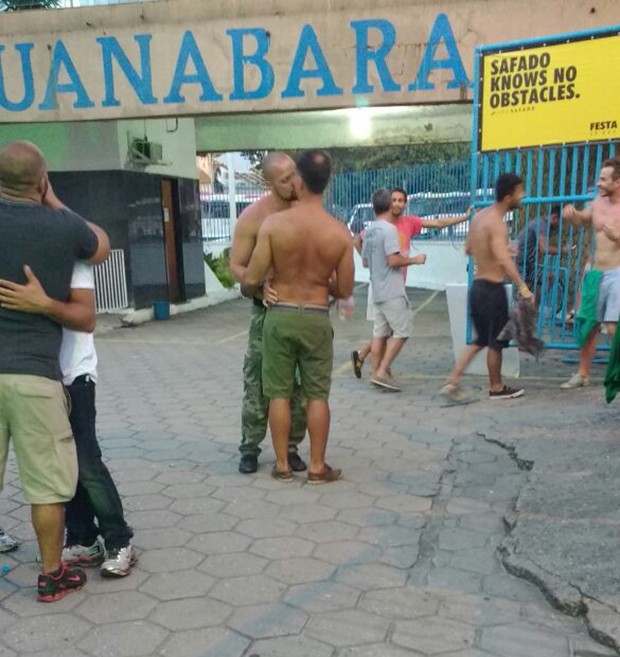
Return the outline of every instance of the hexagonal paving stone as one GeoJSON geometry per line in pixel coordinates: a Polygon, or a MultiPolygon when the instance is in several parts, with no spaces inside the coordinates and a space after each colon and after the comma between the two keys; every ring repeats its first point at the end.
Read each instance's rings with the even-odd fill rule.
{"type": "Polygon", "coordinates": [[[191,532],[200,534],[204,533],[226,531],[231,529],[239,522],[238,518],[222,513],[214,513],[212,514],[199,514],[187,516],[177,523],[177,527],[191,532]]]}
{"type": "Polygon", "coordinates": [[[223,624],[233,611],[231,607],[219,601],[214,600],[208,597],[198,597],[159,603],[148,619],[168,629],[176,631],[180,630],[197,629],[205,627],[216,626],[223,624]]]}
{"type": "Polygon", "coordinates": [[[172,504],[172,499],[161,494],[146,494],[144,495],[133,495],[124,497],[123,501],[123,505],[127,513],[138,511],[157,510],[165,509],[172,504]]]}
{"type": "Polygon", "coordinates": [[[402,493],[401,494],[387,495],[378,499],[375,504],[377,508],[389,510],[401,514],[417,514],[426,512],[430,510],[432,504],[433,498],[410,495],[402,493]]]}
{"type": "Polygon", "coordinates": [[[163,510],[137,511],[127,514],[127,523],[135,530],[162,528],[167,528],[174,527],[176,523],[180,520],[182,516],[173,512],[169,509],[163,510]]]}
{"type": "Polygon", "coordinates": [[[281,603],[248,606],[238,609],[229,620],[227,624],[230,628],[254,639],[259,639],[299,634],[307,621],[307,616],[303,611],[281,603]]]}
{"type": "Polygon", "coordinates": [[[332,519],[337,515],[338,510],[324,505],[318,504],[298,504],[284,507],[278,517],[289,519],[301,523],[315,522],[332,519]]]}
{"type": "Polygon", "coordinates": [[[186,485],[189,484],[199,483],[203,481],[207,478],[206,474],[202,473],[197,470],[189,471],[185,469],[169,469],[159,474],[156,478],[157,482],[169,485],[182,484],[186,485]]]}
{"type": "Polygon", "coordinates": [[[187,547],[205,554],[210,555],[224,553],[241,552],[247,549],[253,539],[238,533],[224,531],[226,532],[217,532],[205,534],[197,536],[188,543],[187,547]]]}
{"type": "Polygon", "coordinates": [[[350,540],[348,541],[339,541],[332,543],[324,543],[318,546],[314,552],[314,557],[336,565],[345,564],[376,562],[381,556],[381,548],[361,541],[350,540]]]}
{"type": "Polygon", "coordinates": [[[442,600],[439,607],[438,615],[462,621],[478,627],[503,624],[518,621],[521,615],[521,604],[513,601],[479,595],[454,595],[442,600]]]}
{"type": "Polygon", "coordinates": [[[241,657],[245,652],[251,641],[233,631],[219,627],[196,630],[177,631],[159,652],[164,657],[241,657]]]}
{"type": "Polygon", "coordinates": [[[481,514],[490,511],[491,507],[488,503],[470,498],[460,497],[454,497],[448,501],[446,509],[449,515],[458,515],[481,514]]]}
{"type": "Polygon", "coordinates": [[[222,510],[227,514],[241,519],[245,519],[281,516],[281,506],[262,500],[256,500],[243,503],[230,503],[222,510]]]}
{"type": "Polygon", "coordinates": [[[390,621],[359,609],[353,609],[337,612],[333,612],[313,616],[305,632],[305,635],[321,640],[338,647],[343,647],[384,641],[390,626],[390,621]]]}
{"type": "Polygon", "coordinates": [[[147,617],[158,602],[154,599],[136,591],[125,591],[121,592],[90,595],[76,610],[83,617],[96,624],[101,624],[143,619],[147,617]]]}
{"type": "MultiPolygon", "coordinates": [[[[278,489],[267,492],[264,499],[269,502],[284,506],[306,504],[315,504],[319,499],[320,495],[315,486],[302,486],[298,487],[281,487],[278,489]]],[[[304,474],[299,477],[305,477],[304,474]]]]}
{"type": "Polygon", "coordinates": [[[263,498],[265,492],[249,486],[245,487],[239,486],[226,488],[219,488],[213,493],[212,497],[230,503],[244,503],[247,501],[254,501],[263,498]]]}
{"type": "Polygon", "coordinates": [[[475,638],[475,628],[469,625],[460,622],[442,618],[429,617],[405,622],[397,622],[392,637],[393,642],[404,647],[418,650],[431,655],[451,650],[455,651],[473,646],[475,638]]]}
{"type": "Polygon", "coordinates": [[[337,657],[426,657],[422,653],[391,644],[383,643],[378,643],[364,646],[354,646],[339,652],[337,657]]]}
{"type": "Polygon", "coordinates": [[[355,490],[350,492],[343,492],[337,495],[333,493],[328,493],[321,496],[320,503],[337,509],[356,508],[372,508],[375,498],[355,490]]]}
{"type": "Polygon", "coordinates": [[[287,603],[314,613],[354,608],[360,595],[359,591],[343,584],[335,582],[327,581],[296,585],[290,588],[284,599],[287,603]]]}
{"type": "Polygon", "coordinates": [[[335,566],[318,559],[300,557],[296,558],[278,560],[272,563],[267,569],[265,574],[288,584],[296,584],[329,579],[335,571],[335,566]]]}
{"type": "Polygon", "coordinates": [[[245,576],[257,574],[263,571],[269,562],[267,559],[247,552],[241,552],[237,553],[216,555],[209,557],[199,566],[199,570],[207,572],[219,578],[245,576]]]}
{"type": "Polygon", "coordinates": [[[271,538],[259,539],[254,542],[249,549],[252,552],[270,559],[278,559],[288,555],[301,556],[309,556],[316,545],[311,542],[300,538],[292,537],[282,537],[280,538],[271,538]]]}
{"type": "Polygon", "coordinates": [[[433,569],[428,576],[428,583],[429,587],[435,588],[452,592],[465,593],[476,593],[480,591],[482,578],[479,574],[446,567],[433,569]]]}
{"type": "Polygon", "coordinates": [[[485,544],[487,537],[484,533],[471,531],[462,529],[455,528],[441,530],[439,534],[439,548],[446,550],[459,550],[463,549],[481,547],[485,544]]]}
{"type": "Polygon", "coordinates": [[[356,588],[367,591],[377,589],[391,588],[404,586],[408,578],[408,574],[402,570],[384,564],[370,563],[365,564],[349,564],[339,567],[335,576],[335,580],[356,588]]]}
{"type": "Polygon", "coordinates": [[[170,485],[163,490],[163,494],[175,500],[187,499],[197,497],[203,497],[210,494],[217,489],[215,486],[208,485],[204,482],[199,483],[189,483],[170,485]]]}
{"type": "Polygon", "coordinates": [[[293,521],[280,518],[265,518],[263,519],[254,519],[241,521],[236,527],[236,531],[254,538],[261,538],[283,536],[289,536],[293,534],[297,526],[293,521]]]}
{"type": "Polygon", "coordinates": [[[327,542],[333,542],[351,539],[355,537],[359,530],[356,526],[334,520],[329,521],[315,522],[301,525],[296,531],[296,535],[318,543],[327,542]]]}
{"type": "Polygon", "coordinates": [[[287,586],[282,583],[275,581],[262,575],[252,575],[254,576],[222,579],[216,584],[210,592],[210,596],[233,605],[249,605],[273,602],[278,601],[287,586]]]}
{"type": "Polygon", "coordinates": [[[78,645],[96,657],[108,657],[112,655],[120,657],[130,657],[149,656],[155,654],[156,649],[165,639],[168,635],[168,631],[151,623],[144,621],[134,621],[136,622],[116,623],[93,628],[78,645]]]}
{"type": "Polygon", "coordinates": [[[157,529],[143,530],[137,533],[132,542],[135,546],[146,550],[165,549],[174,548],[185,545],[193,536],[190,532],[175,528],[173,531],[169,529],[157,529]]]}
{"type": "Polygon", "coordinates": [[[370,508],[360,508],[350,508],[339,511],[336,520],[356,525],[360,527],[391,525],[395,523],[397,516],[394,512],[382,509],[370,508]]]}
{"type": "Polygon", "coordinates": [[[147,581],[140,588],[140,590],[160,600],[169,600],[202,596],[206,594],[213,584],[213,578],[206,574],[192,570],[187,570],[171,573],[166,572],[151,575],[147,581]]]}
{"type": "MultiPolygon", "coordinates": [[[[2,602],[2,608],[17,614],[18,617],[38,616],[59,613],[69,612],[85,600],[87,596],[86,589],[73,593],[58,601],[52,605],[46,604],[34,604],[36,597],[36,591],[34,587],[20,588],[2,602]]],[[[0,615],[1,620],[0,625],[4,625],[4,611],[0,615]]],[[[88,584],[86,588],[91,588],[88,584]]]]}
{"type": "Polygon", "coordinates": [[[528,623],[515,623],[515,624],[492,627],[483,629],[480,641],[480,647],[484,650],[506,657],[523,657],[523,655],[536,655],[536,657],[562,657],[567,654],[567,638],[561,634],[537,627],[528,623]]]}
{"type": "Polygon", "coordinates": [[[381,615],[389,619],[401,619],[406,620],[419,617],[430,616],[436,614],[439,604],[439,598],[431,593],[409,586],[400,588],[387,589],[365,593],[358,606],[372,613],[381,615]]]}
{"type": "Polygon", "coordinates": [[[189,499],[183,499],[175,501],[168,507],[170,511],[173,511],[184,516],[199,514],[206,514],[218,512],[222,510],[226,503],[220,500],[214,499],[210,497],[194,497],[189,499]]]}
{"type": "Polygon", "coordinates": [[[362,529],[358,535],[358,539],[370,543],[383,547],[397,547],[405,545],[417,545],[420,538],[421,532],[415,529],[410,529],[406,527],[394,526],[385,526],[381,527],[367,527],[362,529]]]}
{"type": "Polygon", "coordinates": [[[251,649],[247,652],[248,656],[255,655],[259,655],[262,657],[332,657],[334,653],[334,649],[330,646],[326,644],[304,636],[297,636],[293,637],[284,637],[260,640],[253,642],[251,649]]]}
{"type": "Polygon", "coordinates": [[[34,652],[40,650],[47,650],[59,646],[65,646],[73,644],[89,629],[90,625],[84,620],[80,619],[73,614],[51,614],[49,615],[18,619],[2,632],[2,642],[19,653],[34,652]]]}
{"type": "Polygon", "coordinates": [[[205,555],[182,547],[177,547],[173,551],[169,549],[159,550],[150,550],[142,554],[140,558],[140,568],[151,573],[164,572],[189,569],[196,566],[205,559],[205,555]]]}

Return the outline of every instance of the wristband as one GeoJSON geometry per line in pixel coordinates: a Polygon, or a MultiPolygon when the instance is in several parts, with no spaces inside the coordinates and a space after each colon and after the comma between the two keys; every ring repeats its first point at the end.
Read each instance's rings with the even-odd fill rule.
{"type": "Polygon", "coordinates": [[[529,292],[531,293],[527,285],[525,284],[518,288],[519,295],[520,293],[522,296],[524,291],[529,292]]]}

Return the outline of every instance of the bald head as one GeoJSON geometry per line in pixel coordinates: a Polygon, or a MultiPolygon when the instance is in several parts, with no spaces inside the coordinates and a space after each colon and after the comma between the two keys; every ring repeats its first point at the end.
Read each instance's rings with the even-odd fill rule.
{"type": "Polygon", "coordinates": [[[295,199],[295,191],[293,182],[295,174],[295,163],[289,156],[282,152],[277,151],[268,154],[263,162],[262,171],[272,196],[284,202],[289,203],[295,199]]]}
{"type": "Polygon", "coordinates": [[[23,141],[16,141],[9,144],[0,150],[0,193],[16,197],[28,197],[34,192],[40,192],[42,178],[46,173],[46,165],[44,157],[40,149],[31,142],[23,141]]]}
{"type": "Polygon", "coordinates": [[[294,166],[293,160],[286,154],[280,151],[276,151],[268,154],[265,158],[262,164],[262,173],[266,181],[273,182],[278,177],[282,170],[294,166]]]}

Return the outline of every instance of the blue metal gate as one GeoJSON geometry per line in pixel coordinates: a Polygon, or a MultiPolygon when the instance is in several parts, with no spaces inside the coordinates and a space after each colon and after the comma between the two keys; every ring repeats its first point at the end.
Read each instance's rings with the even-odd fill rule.
{"type": "MultiPolygon", "coordinates": [[[[596,193],[596,182],[601,163],[616,152],[616,142],[589,143],[567,146],[550,146],[490,152],[478,151],[480,92],[478,85],[474,91],[474,116],[472,138],[471,187],[476,209],[493,204],[493,198],[482,199],[476,198],[476,190],[492,188],[499,173],[514,172],[524,180],[526,195],[521,206],[507,222],[511,242],[516,247],[532,231],[537,254],[528,268],[527,253],[523,252],[517,262],[523,278],[532,281],[539,309],[538,334],[548,348],[577,349],[574,316],[579,304],[579,295],[583,276],[591,261],[593,242],[590,228],[576,228],[561,217],[561,209],[567,203],[575,204],[580,207],[593,199],[596,193]],[[560,219],[558,229],[553,232],[546,220],[557,205],[560,209],[560,219]]],[[[474,79],[479,81],[481,72],[481,59],[486,51],[516,50],[522,47],[543,43],[540,39],[515,43],[481,46],[476,49],[474,68],[474,79]]],[[[467,335],[470,343],[471,328],[468,322],[467,335]]],[[[470,263],[470,283],[473,278],[473,267],[470,263]]]]}

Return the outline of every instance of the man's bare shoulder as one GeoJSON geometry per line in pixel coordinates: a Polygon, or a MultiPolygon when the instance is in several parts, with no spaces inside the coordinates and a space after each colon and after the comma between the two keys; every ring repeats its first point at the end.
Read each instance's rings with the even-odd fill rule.
{"type": "Polygon", "coordinates": [[[257,233],[261,224],[273,211],[269,197],[263,197],[243,210],[237,219],[237,225],[244,233],[248,234],[252,232],[257,233]]]}

